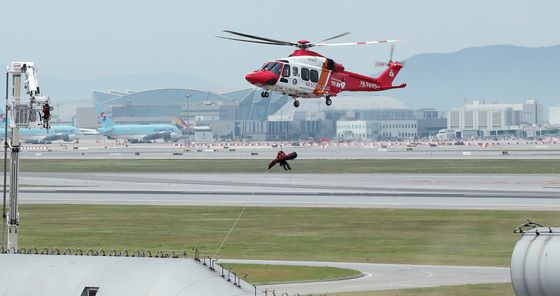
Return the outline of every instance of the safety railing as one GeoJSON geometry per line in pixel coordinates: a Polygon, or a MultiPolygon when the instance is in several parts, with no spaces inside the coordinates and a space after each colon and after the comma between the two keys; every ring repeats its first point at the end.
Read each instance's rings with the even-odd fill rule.
{"type": "MultiPolygon", "coordinates": [[[[74,249],[68,248],[63,249],[55,248],[44,248],[40,249],[35,247],[25,248],[21,248],[16,251],[13,249],[8,249],[0,246],[0,254],[5,254],[9,253],[14,254],[54,255],[61,256],[69,255],[76,256],[90,256],[113,257],[134,257],[157,258],[189,258],[187,251],[160,251],[154,252],[148,249],[144,250],[137,249],[131,250],[126,249],[120,250],[113,249],[109,250],[99,249],[84,249],[78,248],[74,249]]],[[[212,258],[206,255],[202,256],[197,247],[192,247],[192,259],[206,267],[211,271],[220,273],[220,277],[231,283],[240,289],[244,284],[253,287],[255,296],[259,295],[272,296],[323,296],[327,294],[289,294],[266,289],[259,291],[257,286],[245,282],[246,274],[242,278],[230,268],[229,269],[223,265],[218,263],[219,258],[212,258]]]]}
{"type": "Polygon", "coordinates": [[[65,248],[66,249],[52,248],[45,248],[39,249],[35,247],[27,248],[21,248],[17,250],[4,248],[0,246],[0,253],[25,254],[50,255],[63,255],[86,256],[99,256],[122,257],[137,257],[160,258],[189,258],[187,251],[161,251],[153,252],[148,249],[144,250],[136,249],[129,251],[128,249],[118,250],[113,249],[109,250],[99,249],[83,249],[79,248],[75,249],[65,248]]]}

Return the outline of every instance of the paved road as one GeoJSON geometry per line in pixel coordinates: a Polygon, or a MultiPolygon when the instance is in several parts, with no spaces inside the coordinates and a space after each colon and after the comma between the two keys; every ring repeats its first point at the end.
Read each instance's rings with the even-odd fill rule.
{"type": "Polygon", "coordinates": [[[277,296],[285,292],[291,295],[298,293],[304,294],[333,293],[339,292],[384,290],[429,287],[471,284],[502,283],[510,282],[509,268],[489,267],[455,266],[385,264],[328,262],[284,261],[250,260],[219,260],[223,263],[237,263],[260,264],[285,265],[326,266],[353,269],[363,272],[363,276],[355,279],[335,281],[269,285],[259,286],[259,290],[275,290],[277,296]]]}
{"type": "Polygon", "coordinates": [[[58,204],[123,204],[168,205],[247,206],[294,207],[342,207],[365,208],[420,208],[443,209],[560,210],[560,176],[554,175],[447,175],[381,174],[178,174],[160,174],[156,175],[127,173],[118,174],[58,173],[22,173],[21,203],[58,204]]]}

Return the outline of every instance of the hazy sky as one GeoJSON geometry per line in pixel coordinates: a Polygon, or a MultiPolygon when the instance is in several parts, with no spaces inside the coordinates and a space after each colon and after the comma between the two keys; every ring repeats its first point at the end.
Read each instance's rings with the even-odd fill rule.
{"type": "MultiPolygon", "coordinates": [[[[336,41],[361,41],[392,38],[407,38],[397,49],[396,57],[402,59],[418,53],[455,51],[467,47],[497,44],[510,44],[535,47],[560,44],[559,22],[560,0],[480,0],[458,1],[449,0],[371,1],[224,1],[174,1],[102,0],[88,1],[64,0],[32,1],[2,1],[0,34],[3,38],[0,48],[0,62],[7,63],[13,60],[32,60],[40,66],[41,74],[76,80],[88,80],[99,76],[141,73],[176,72],[192,73],[227,88],[239,88],[249,86],[244,79],[244,74],[261,65],[264,61],[290,55],[292,48],[235,42],[214,38],[226,29],[291,41],[302,39],[319,40],[347,31],[353,33],[336,41]]],[[[321,48],[317,50],[343,64],[350,70],[371,74],[375,60],[387,60],[387,48],[382,46],[362,46],[339,48],[321,48]]]]}

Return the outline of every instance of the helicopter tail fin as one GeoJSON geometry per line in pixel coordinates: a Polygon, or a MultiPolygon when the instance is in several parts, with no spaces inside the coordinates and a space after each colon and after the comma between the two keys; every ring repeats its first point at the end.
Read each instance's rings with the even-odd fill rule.
{"type": "MultiPolygon", "coordinates": [[[[388,68],[380,75],[375,79],[380,83],[383,88],[396,88],[392,86],[393,79],[394,80],[399,72],[403,67],[402,63],[396,62],[392,62],[392,61],[388,63],[388,68]]],[[[397,87],[402,87],[406,86],[406,84],[399,86],[397,87]]]]}
{"type": "MultiPolygon", "coordinates": [[[[6,120],[7,122],[7,115],[3,108],[0,107],[0,123],[5,123],[6,120]]],[[[3,129],[3,124],[2,127],[3,129]]]]}

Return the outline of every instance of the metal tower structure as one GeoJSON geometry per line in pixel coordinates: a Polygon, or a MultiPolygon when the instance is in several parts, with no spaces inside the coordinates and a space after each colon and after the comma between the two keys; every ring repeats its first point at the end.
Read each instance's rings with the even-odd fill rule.
{"type": "Polygon", "coordinates": [[[6,213],[6,171],[7,167],[5,161],[4,194],[4,201],[3,216],[4,220],[3,235],[3,246],[11,253],[18,253],[18,232],[19,222],[18,199],[19,153],[21,148],[20,139],[20,128],[29,128],[33,127],[50,128],[50,114],[53,109],[50,105],[50,98],[41,95],[37,79],[37,70],[33,62],[13,62],[7,67],[6,82],[6,109],[7,119],[6,126],[11,127],[11,136],[8,143],[8,132],[6,128],[5,133],[5,149],[10,149],[10,163],[9,209],[6,213]],[[26,96],[22,98],[22,76],[26,76],[24,86],[26,96]],[[11,96],[9,96],[10,76],[11,78],[11,96]],[[7,240],[5,234],[5,228],[7,225],[7,240]]]}

